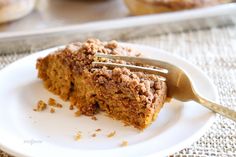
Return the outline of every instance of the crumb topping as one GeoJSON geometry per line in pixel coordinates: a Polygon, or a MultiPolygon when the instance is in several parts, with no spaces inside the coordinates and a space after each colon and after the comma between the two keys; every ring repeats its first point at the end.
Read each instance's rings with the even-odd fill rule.
{"type": "MultiPolygon", "coordinates": [[[[64,63],[70,66],[75,73],[79,73],[80,74],[85,70],[87,69],[89,71],[93,68],[92,63],[96,57],[94,56],[97,52],[101,53],[110,54],[118,54],[129,55],[135,52],[130,52],[132,51],[131,49],[122,47],[115,41],[114,40],[109,42],[102,42],[96,39],[88,39],[86,42],[82,43],[79,42],[68,45],[63,52],[64,53],[58,53],[57,55],[61,56],[61,58],[63,58],[64,63]]],[[[138,56],[141,53],[137,53],[138,56]]]]}

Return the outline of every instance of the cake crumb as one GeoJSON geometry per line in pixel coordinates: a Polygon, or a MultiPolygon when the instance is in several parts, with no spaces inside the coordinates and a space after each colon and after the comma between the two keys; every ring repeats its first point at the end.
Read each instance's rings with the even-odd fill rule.
{"type": "Polygon", "coordinates": [[[59,108],[62,108],[63,107],[62,104],[56,102],[56,100],[52,98],[49,98],[48,101],[48,105],[51,106],[59,108]]]}
{"type": "Polygon", "coordinates": [[[128,141],[122,141],[121,145],[119,146],[123,147],[128,146],[128,141]]]}
{"type": "Polygon", "coordinates": [[[166,97],[165,102],[167,102],[167,103],[171,101],[173,99],[170,97],[166,97]]]}
{"type": "Polygon", "coordinates": [[[39,112],[45,110],[47,107],[47,105],[44,101],[40,100],[39,102],[38,100],[37,107],[38,108],[32,110],[37,111],[39,112]]]}
{"type": "Polygon", "coordinates": [[[57,103],[55,107],[60,108],[64,107],[61,105],[63,104],[58,103],[57,103]]]}
{"type": "Polygon", "coordinates": [[[94,116],[92,116],[91,119],[95,121],[98,119],[94,116]]]}
{"type": "Polygon", "coordinates": [[[53,106],[57,105],[56,104],[56,100],[52,98],[49,98],[48,101],[48,105],[53,106]]]}
{"type": "Polygon", "coordinates": [[[99,132],[102,130],[99,128],[94,131],[99,132]]]}
{"type": "Polygon", "coordinates": [[[81,113],[79,110],[75,112],[75,116],[78,117],[82,114],[81,113]]]}
{"type": "Polygon", "coordinates": [[[109,138],[113,137],[114,135],[115,137],[116,131],[114,131],[110,133],[106,136],[109,138]]]}
{"type": "Polygon", "coordinates": [[[50,111],[50,113],[55,113],[55,109],[53,108],[51,108],[50,111]]]}
{"type": "Polygon", "coordinates": [[[72,106],[71,104],[69,107],[70,110],[73,110],[74,108],[73,104],[72,106]]]}
{"type": "Polygon", "coordinates": [[[80,131],[76,133],[78,134],[75,135],[75,140],[78,141],[80,140],[82,136],[80,131]]]}
{"type": "Polygon", "coordinates": [[[96,137],[96,133],[94,133],[90,136],[95,137],[96,137]]]}

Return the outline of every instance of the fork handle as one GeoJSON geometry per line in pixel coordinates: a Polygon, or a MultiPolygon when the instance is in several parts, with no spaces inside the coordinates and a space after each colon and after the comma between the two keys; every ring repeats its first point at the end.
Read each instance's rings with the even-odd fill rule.
{"type": "Polygon", "coordinates": [[[219,114],[232,120],[236,122],[236,111],[235,111],[223,106],[209,100],[198,95],[197,96],[198,99],[196,101],[198,102],[202,105],[206,107],[214,112],[219,114]]]}

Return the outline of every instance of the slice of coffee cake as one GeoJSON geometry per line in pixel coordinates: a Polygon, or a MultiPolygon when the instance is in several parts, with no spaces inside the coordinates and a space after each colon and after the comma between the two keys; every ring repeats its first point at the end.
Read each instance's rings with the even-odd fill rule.
{"type": "MultiPolygon", "coordinates": [[[[156,117],[164,103],[166,97],[167,91],[166,83],[162,81],[155,75],[147,74],[140,72],[132,72],[125,68],[119,68],[109,69],[105,67],[100,68],[92,66],[92,62],[98,59],[93,55],[97,52],[108,54],[131,55],[135,55],[136,52],[132,49],[120,46],[117,42],[113,41],[108,42],[104,42],[94,39],[90,39],[83,43],[77,43],[71,44],[43,58],[37,60],[38,77],[42,79],[46,88],[52,92],[58,95],[65,100],[69,100],[82,114],[91,116],[100,111],[105,111],[110,116],[116,119],[121,120],[125,123],[132,125],[141,130],[148,126],[156,117]]],[[[112,61],[107,60],[100,58],[100,61],[112,61]]],[[[121,62],[123,61],[112,60],[114,62],[121,62]]]]}

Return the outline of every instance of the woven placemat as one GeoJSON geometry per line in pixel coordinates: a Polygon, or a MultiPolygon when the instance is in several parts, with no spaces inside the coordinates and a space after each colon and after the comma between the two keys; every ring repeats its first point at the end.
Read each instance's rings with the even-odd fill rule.
{"type": "MultiPolygon", "coordinates": [[[[218,89],[221,103],[231,108],[236,110],[236,26],[227,26],[229,27],[216,28],[205,30],[190,31],[188,32],[172,33],[159,36],[152,36],[132,39],[128,39],[126,42],[136,43],[148,45],[169,51],[171,54],[182,57],[201,68],[212,80],[218,89]]],[[[214,123],[200,139],[188,147],[173,155],[174,156],[230,156],[236,156],[236,123],[233,122],[218,115],[214,123]]],[[[14,54],[0,55],[0,69],[4,67],[8,64],[20,58],[29,54],[29,53],[18,54],[14,54]]],[[[9,157],[6,153],[0,151],[0,157],[9,157]]]]}

